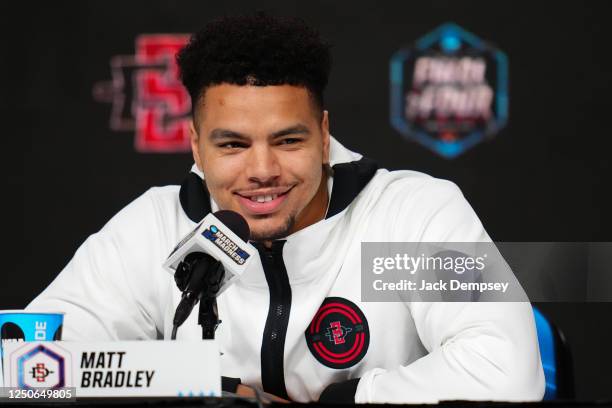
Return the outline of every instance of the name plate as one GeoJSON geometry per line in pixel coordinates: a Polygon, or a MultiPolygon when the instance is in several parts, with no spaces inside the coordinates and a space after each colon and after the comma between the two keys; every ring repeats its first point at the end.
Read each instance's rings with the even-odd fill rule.
{"type": "Polygon", "coordinates": [[[47,388],[55,389],[76,387],[76,397],[184,396],[221,396],[219,349],[214,341],[130,341],[108,342],[69,342],[65,341],[45,342],[4,342],[3,347],[3,360],[4,386],[24,389],[47,388]]]}

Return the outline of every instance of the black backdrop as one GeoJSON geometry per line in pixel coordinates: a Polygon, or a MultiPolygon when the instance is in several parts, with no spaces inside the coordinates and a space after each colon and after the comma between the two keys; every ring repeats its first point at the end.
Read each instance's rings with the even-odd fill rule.
{"type": "MultiPolygon", "coordinates": [[[[255,5],[246,0],[227,2],[181,1],[104,1],[88,2],[23,2],[19,11],[2,4],[2,89],[0,97],[3,129],[5,191],[3,198],[7,239],[0,308],[23,308],[63,267],[83,240],[106,222],[117,211],[152,185],[179,184],[191,163],[190,154],[144,154],[134,151],[133,132],[114,132],[109,129],[110,105],[96,102],[91,95],[94,83],[110,79],[109,59],[114,55],[134,53],[134,38],[141,33],[190,33],[215,16],[265,9],[273,14],[302,16],[333,43],[334,66],[326,97],[333,134],[348,147],[374,158],[389,169],[413,169],[454,181],[460,186],[495,241],[612,241],[610,209],[610,162],[609,101],[612,68],[609,43],[612,33],[604,2],[506,1],[410,1],[398,2],[312,1],[293,4],[281,1],[255,5]],[[445,160],[416,144],[402,139],[389,123],[389,59],[394,52],[445,22],[453,22],[498,46],[510,57],[510,113],[508,126],[494,139],[479,145],[454,160],[445,160]]],[[[573,348],[578,398],[612,398],[610,303],[548,304],[540,306],[565,332],[573,348]]]]}

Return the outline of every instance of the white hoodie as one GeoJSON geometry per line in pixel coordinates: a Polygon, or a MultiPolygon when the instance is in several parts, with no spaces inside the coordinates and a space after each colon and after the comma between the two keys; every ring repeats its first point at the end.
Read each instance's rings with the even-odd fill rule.
{"type": "MultiPolygon", "coordinates": [[[[330,164],[335,172],[330,182],[331,198],[326,218],[274,243],[272,251],[259,247],[260,255],[238,282],[218,297],[219,316],[222,321],[215,335],[223,354],[221,360],[222,374],[299,402],[317,400],[326,387],[334,382],[353,394],[355,402],[423,403],[444,400],[540,400],[544,392],[544,378],[531,306],[527,303],[361,302],[360,280],[361,242],[481,242],[490,240],[476,215],[455,184],[412,171],[386,171],[332,139],[330,164]]],[[[216,209],[195,170],[182,185],[152,188],[115,215],[99,232],[90,236],[53,282],[27,308],[65,312],[64,340],[170,339],[173,314],[181,295],[172,278],[161,266],[175,245],[209,212],[216,209]]],[[[195,311],[178,332],[178,339],[202,338],[195,311]]]]}

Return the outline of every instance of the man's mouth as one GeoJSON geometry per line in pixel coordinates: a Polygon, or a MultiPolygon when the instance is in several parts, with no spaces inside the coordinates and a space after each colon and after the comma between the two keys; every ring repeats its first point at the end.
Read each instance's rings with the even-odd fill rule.
{"type": "Polygon", "coordinates": [[[292,187],[286,187],[282,188],[265,189],[254,191],[237,193],[241,207],[248,214],[259,215],[270,214],[276,212],[285,200],[292,187]]]}

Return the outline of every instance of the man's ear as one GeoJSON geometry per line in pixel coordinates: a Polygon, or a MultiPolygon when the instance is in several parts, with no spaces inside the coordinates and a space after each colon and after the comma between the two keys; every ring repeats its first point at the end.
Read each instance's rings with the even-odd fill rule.
{"type": "Polygon", "coordinates": [[[330,144],[329,121],[329,115],[327,110],[324,110],[323,113],[321,125],[323,141],[323,164],[329,164],[330,158],[330,144]]]}
{"type": "Polygon", "coordinates": [[[203,168],[199,151],[199,136],[195,128],[194,120],[191,120],[189,124],[190,142],[194,161],[197,166],[199,170],[203,172],[203,168]]]}

